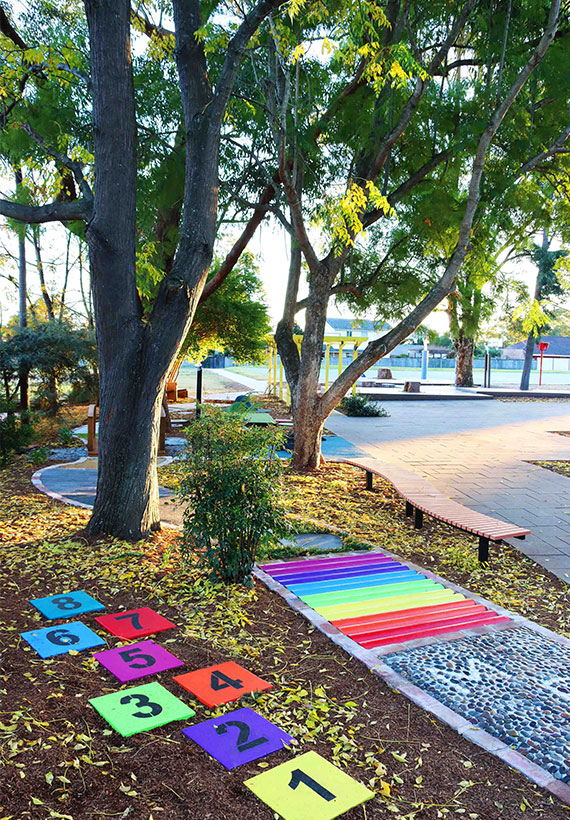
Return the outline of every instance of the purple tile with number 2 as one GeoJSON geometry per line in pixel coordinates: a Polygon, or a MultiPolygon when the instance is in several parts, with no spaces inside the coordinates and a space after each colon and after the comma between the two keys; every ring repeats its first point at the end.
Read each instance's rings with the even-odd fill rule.
{"type": "Polygon", "coordinates": [[[112,673],[122,683],[184,665],[184,662],[177,658],[161,646],[152,641],[148,640],[97,653],[94,656],[98,662],[112,673]]]}
{"type": "Polygon", "coordinates": [[[290,745],[292,737],[275,725],[248,707],[246,707],[186,728],[182,730],[185,735],[193,740],[228,769],[232,769],[290,745]]]}

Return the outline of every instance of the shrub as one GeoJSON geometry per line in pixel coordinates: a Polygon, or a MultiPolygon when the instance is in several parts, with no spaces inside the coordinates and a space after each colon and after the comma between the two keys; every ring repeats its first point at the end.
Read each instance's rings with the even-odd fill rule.
{"type": "Polygon", "coordinates": [[[4,467],[8,464],[13,454],[24,448],[30,443],[33,436],[33,426],[29,418],[24,421],[21,416],[15,412],[15,408],[10,404],[0,400],[0,466],[4,467]]]}
{"type": "Polygon", "coordinates": [[[59,443],[63,446],[68,446],[73,442],[74,434],[72,430],[66,427],[63,427],[58,430],[58,439],[59,443]]]}
{"type": "Polygon", "coordinates": [[[343,398],[340,404],[340,409],[348,416],[375,417],[389,417],[390,414],[382,407],[375,402],[371,402],[362,396],[356,395],[343,398]]]}
{"type": "Polygon", "coordinates": [[[285,514],[278,502],[282,465],[274,453],[281,446],[282,431],[275,427],[246,426],[247,409],[230,413],[215,408],[205,407],[201,418],[187,428],[188,447],[182,462],[182,474],[178,496],[188,504],[184,514],[183,539],[183,553],[197,552],[214,579],[221,582],[251,584],[253,566],[259,551],[288,531],[285,514]]]}

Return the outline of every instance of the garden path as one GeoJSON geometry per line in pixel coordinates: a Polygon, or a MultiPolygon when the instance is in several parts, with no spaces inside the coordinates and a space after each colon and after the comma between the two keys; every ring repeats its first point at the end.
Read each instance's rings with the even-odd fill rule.
{"type": "Polygon", "coordinates": [[[543,460],[570,460],[570,438],[557,435],[554,431],[570,431],[570,402],[518,402],[490,401],[460,403],[439,401],[421,403],[389,402],[390,418],[353,418],[335,412],[326,423],[330,430],[379,460],[403,465],[429,480],[453,499],[472,509],[530,529],[533,533],[524,541],[512,540],[512,545],[570,584],[570,479],[528,462],[543,460]]]}

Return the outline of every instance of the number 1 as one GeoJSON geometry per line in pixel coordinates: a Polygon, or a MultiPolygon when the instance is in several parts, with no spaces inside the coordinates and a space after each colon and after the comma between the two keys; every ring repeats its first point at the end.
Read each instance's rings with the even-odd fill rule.
{"type": "Polygon", "coordinates": [[[300,783],[303,783],[325,800],[330,801],[335,799],[335,795],[329,791],[308,775],[299,769],[294,769],[291,773],[291,778],[288,785],[291,789],[295,790],[300,783]]]}

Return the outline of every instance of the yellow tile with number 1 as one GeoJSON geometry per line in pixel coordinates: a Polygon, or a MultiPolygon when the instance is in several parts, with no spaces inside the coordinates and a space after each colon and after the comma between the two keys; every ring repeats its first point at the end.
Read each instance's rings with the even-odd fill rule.
{"type": "Polygon", "coordinates": [[[245,781],[245,785],[273,810],[277,812],[286,820],[332,820],[351,808],[373,798],[375,794],[312,750],[272,769],[245,781]]]}

